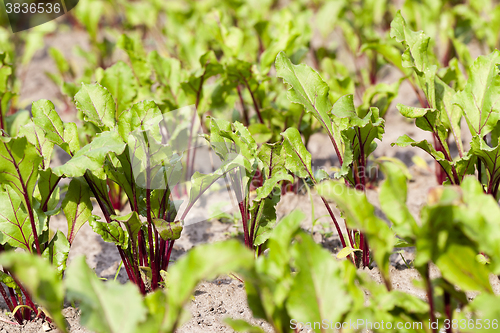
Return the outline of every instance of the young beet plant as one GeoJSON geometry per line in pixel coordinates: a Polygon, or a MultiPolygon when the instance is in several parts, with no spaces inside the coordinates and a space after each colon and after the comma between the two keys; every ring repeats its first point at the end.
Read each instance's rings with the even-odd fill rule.
{"type": "MultiPolygon", "coordinates": [[[[7,116],[9,101],[13,94],[10,89],[9,78],[12,71],[10,66],[3,64],[0,75],[1,111],[0,124],[1,128],[0,149],[0,252],[11,252],[20,249],[43,257],[56,267],[60,279],[66,267],[66,261],[73,238],[65,236],[61,231],[53,232],[50,228],[50,217],[59,213],[61,209],[68,218],[68,228],[75,234],[79,227],[73,203],[79,205],[79,201],[71,202],[76,199],[70,194],[63,200],[59,209],[60,196],[58,185],[60,178],[54,175],[50,168],[51,157],[54,145],[49,134],[42,129],[46,120],[41,109],[35,103],[33,111],[34,119],[24,117],[28,112],[19,112],[13,115],[7,116]]],[[[30,294],[8,269],[2,269],[0,273],[0,280],[7,288],[0,286],[0,291],[8,308],[12,313],[17,322],[21,323],[25,320],[29,320],[34,316],[41,316],[45,315],[34,303],[30,294]]],[[[67,132],[76,133],[76,126],[68,126],[67,132]]],[[[0,59],[3,63],[4,55],[0,59]]]]}
{"type": "Polygon", "coordinates": [[[429,38],[422,32],[413,32],[407,26],[402,16],[399,14],[392,23],[391,35],[407,47],[402,57],[407,60],[402,64],[412,70],[426,96],[426,108],[409,107],[399,104],[398,108],[402,115],[415,120],[416,126],[425,131],[430,131],[441,149],[436,149],[426,140],[417,142],[405,135],[399,138],[395,144],[404,147],[409,145],[423,149],[435,159],[445,176],[442,180],[459,186],[466,175],[477,172],[478,178],[483,185],[485,192],[497,197],[500,184],[500,166],[497,162],[500,155],[500,148],[498,140],[500,133],[500,73],[498,65],[500,64],[500,53],[495,51],[486,56],[479,56],[468,69],[469,76],[462,90],[456,90],[449,85],[450,80],[466,81],[462,72],[448,68],[438,71],[435,60],[428,50],[429,38]],[[460,123],[464,116],[472,138],[469,151],[464,150],[462,142],[460,123]],[[455,141],[459,156],[453,157],[450,149],[449,136],[455,141]]]}
{"type": "MultiPolygon", "coordinates": [[[[172,199],[184,193],[184,180],[192,177],[186,173],[185,156],[186,145],[181,145],[194,129],[191,123],[192,113],[188,107],[174,114],[163,114],[153,101],[145,101],[134,104],[125,112],[119,112],[111,93],[99,84],[83,86],[75,96],[76,107],[84,116],[86,126],[93,126],[97,135],[85,138],[91,142],[81,147],[76,124],[62,122],[51,101],[41,100],[32,104],[33,118],[21,129],[16,137],[2,137],[0,173],[2,180],[2,206],[0,222],[3,247],[7,250],[16,247],[47,257],[63,273],[69,248],[81,226],[88,221],[95,232],[101,235],[104,240],[116,244],[129,279],[137,285],[143,294],[158,287],[164,280],[175,240],[180,237],[184,220],[195,203],[213,184],[206,179],[223,176],[231,164],[223,165],[212,174],[195,174],[187,202],[184,208],[172,199]],[[58,183],[63,178],[71,178],[61,208],[68,221],[68,232],[67,237],[59,231],[54,234],[49,227],[49,217],[58,213],[59,190],[58,183]],[[116,211],[109,193],[108,183],[116,184],[124,190],[131,211],[128,215],[116,211]],[[72,157],[66,164],[50,168],[50,158],[55,144],[72,157]],[[96,200],[104,218],[93,215],[91,197],[96,200]],[[181,217],[176,219],[179,209],[183,209],[181,217]]],[[[21,285],[6,271],[2,276],[9,289],[3,293],[10,310],[16,312],[16,317],[19,321],[30,316],[29,308],[38,313],[32,301],[21,285]],[[25,296],[28,307],[16,308],[22,300],[21,293],[25,296]]]]}
{"type": "Polygon", "coordinates": [[[499,251],[498,232],[499,222],[497,218],[499,211],[498,203],[489,195],[484,193],[480,183],[472,176],[465,176],[460,186],[434,187],[429,193],[427,203],[420,211],[421,222],[417,223],[406,204],[407,196],[407,178],[398,165],[386,162],[381,164],[381,168],[386,178],[380,187],[379,196],[380,208],[392,225],[390,229],[384,221],[375,215],[373,207],[362,192],[348,188],[340,182],[328,181],[319,185],[318,192],[338,203],[350,223],[362,230],[370,237],[375,259],[380,270],[388,292],[391,288],[389,269],[390,265],[389,257],[395,247],[415,247],[416,255],[413,265],[421,276],[420,288],[426,290],[428,302],[424,304],[429,308],[422,313],[433,323],[438,318],[444,318],[437,327],[432,327],[432,332],[437,332],[441,329],[452,332],[450,325],[444,326],[447,321],[452,322],[453,318],[465,318],[463,307],[481,303],[481,301],[471,303],[465,293],[469,291],[480,291],[486,299],[494,294],[489,279],[490,274],[498,274],[499,267],[498,256],[499,251]],[[431,279],[430,274],[432,264],[442,273],[436,278],[431,279]],[[478,254],[483,252],[490,260],[478,254]]]}
{"type": "Polygon", "coordinates": [[[96,126],[99,130],[95,138],[84,147],[69,154],[73,157],[64,165],[54,168],[54,173],[61,177],[72,177],[70,186],[83,187],[82,193],[88,200],[90,195],[94,196],[104,216],[104,222],[89,214],[90,226],[107,241],[115,243],[117,247],[130,280],[138,285],[143,294],[158,287],[164,280],[175,240],[179,238],[187,215],[201,197],[219,180],[231,170],[239,168],[238,161],[229,160],[209,174],[193,173],[194,167],[190,165],[189,151],[198,146],[200,138],[196,133],[200,125],[193,125],[193,120],[198,120],[194,109],[189,108],[163,113],[153,101],[145,101],[134,104],[129,110],[120,113],[116,108],[112,95],[108,90],[98,84],[84,86],[75,96],[76,106],[85,116],[85,120],[96,126]],[[132,211],[125,215],[117,214],[108,194],[107,185],[110,181],[119,185],[125,193],[132,211]],[[185,203],[172,198],[180,199],[189,189],[189,194],[185,203]]]}
{"type": "Polygon", "coordinates": [[[217,120],[212,118],[211,123],[209,139],[212,148],[222,161],[233,161],[242,167],[232,169],[227,172],[228,183],[236,199],[241,217],[245,244],[248,248],[256,250],[259,255],[263,249],[262,245],[269,238],[269,233],[276,224],[276,206],[280,199],[282,181],[292,182],[294,178],[286,169],[286,151],[282,143],[269,144],[265,143],[259,147],[246,127],[238,122],[230,123],[224,120],[217,120]],[[255,188],[255,192],[250,191],[255,188]]]}
{"type": "MultiPolygon", "coordinates": [[[[375,139],[381,140],[384,132],[384,121],[379,115],[378,109],[374,107],[354,107],[352,95],[346,95],[340,98],[333,104],[330,98],[328,85],[324,82],[318,73],[311,68],[303,64],[294,66],[282,51],[276,58],[276,68],[278,77],[283,78],[284,82],[290,86],[288,97],[291,102],[301,104],[307,112],[313,114],[325,130],[340,162],[341,168],[335,177],[343,178],[346,184],[360,191],[364,191],[369,181],[367,174],[368,157],[376,147],[375,139]]],[[[299,177],[309,179],[316,185],[322,180],[330,177],[324,172],[313,173],[311,165],[311,155],[306,149],[301,139],[299,131],[292,127],[282,133],[284,140],[284,148],[288,154],[285,163],[288,170],[299,177]]],[[[343,234],[338,222],[326,199],[321,197],[332,219],[340,238],[345,256],[353,254],[353,261],[356,265],[369,266],[370,262],[370,255],[368,243],[365,235],[357,230],[349,230],[346,224],[347,234],[347,239],[343,234]]]]}

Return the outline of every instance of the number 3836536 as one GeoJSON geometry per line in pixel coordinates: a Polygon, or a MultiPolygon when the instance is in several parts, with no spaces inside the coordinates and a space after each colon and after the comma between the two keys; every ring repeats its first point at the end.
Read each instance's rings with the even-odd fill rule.
{"type": "Polygon", "coordinates": [[[14,13],[16,14],[21,13],[27,14],[28,13],[49,13],[47,14],[56,13],[61,13],[61,4],[57,3],[51,4],[53,3],[5,3],[6,7],[7,14],[14,13]]]}

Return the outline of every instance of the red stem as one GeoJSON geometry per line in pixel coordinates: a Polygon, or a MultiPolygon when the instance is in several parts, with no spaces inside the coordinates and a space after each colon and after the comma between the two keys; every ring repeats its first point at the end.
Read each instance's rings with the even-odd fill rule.
{"type": "Polygon", "coordinates": [[[16,283],[24,295],[26,300],[27,305],[31,308],[32,308],[35,315],[38,315],[38,311],[37,308],[31,299],[30,295],[29,294],[24,288],[20,282],[19,282],[15,276],[9,273],[13,278],[16,283]]]}
{"type": "MultiPolygon", "coordinates": [[[[444,291],[444,295],[443,296],[444,300],[445,312],[447,319],[449,319],[449,323],[452,323],[452,318],[451,301],[450,294],[446,291],[444,291]]],[[[446,333],[452,333],[452,329],[451,324],[446,328],[446,333]]]]}
{"type": "Polygon", "coordinates": [[[170,259],[171,254],[175,240],[170,240],[169,243],[169,245],[167,249],[166,257],[163,264],[164,266],[163,270],[167,271],[170,259]]]}
{"type": "Polygon", "coordinates": [[[138,240],[139,260],[139,265],[141,266],[145,266],[147,265],[146,254],[146,247],[145,242],[144,231],[141,229],[139,232],[138,236],[138,240]]]}
{"type": "Polygon", "coordinates": [[[154,251],[153,232],[152,220],[151,213],[151,205],[150,201],[151,191],[149,188],[150,183],[149,170],[148,172],[148,178],[147,183],[148,181],[148,187],[146,191],[147,218],[148,224],[148,232],[149,254],[149,265],[152,271],[152,282],[151,286],[154,291],[157,287],[157,282],[158,284],[157,275],[155,261],[154,251]]]}
{"type": "Polygon", "coordinates": [[[264,124],[264,120],[263,119],[256,99],[253,92],[250,87],[248,82],[244,76],[242,75],[243,82],[244,82],[251,96],[253,103],[254,107],[260,122],[263,124],[264,124]]]}
{"type": "Polygon", "coordinates": [[[134,283],[137,284],[136,278],[130,268],[130,264],[122,248],[121,248],[117,246],[122,261],[127,273],[129,280],[134,283]]]}
{"type": "Polygon", "coordinates": [[[245,200],[239,202],[238,206],[242,217],[242,221],[244,232],[244,241],[246,246],[251,249],[252,247],[249,236],[248,223],[248,218],[247,213],[245,207],[245,200]]]}
{"type": "Polygon", "coordinates": [[[158,254],[158,264],[159,270],[162,270],[164,265],[164,262],[163,262],[165,258],[164,257],[166,245],[167,241],[160,239],[160,246],[158,254]]]}
{"type": "MultiPolygon", "coordinates": [[[[426,289],[429,306],[430,315],[430,319],[431,323],[434,323],[435,321],[434,304],[432,287],[429,272],[430,266],[429,263],[425,269],[426,289]]],[[[432,332],[436,333],[437,329],[433,328],[432,332]]]]}
{"type": "Polygon", "coordinates": [[[248,113],[248,111],[244,102],[240,86],[238,84],[237,88],[238,94],[242,107],[242,111],[243,115],[244,125],[247,126],[250,124],[248,113]]]}

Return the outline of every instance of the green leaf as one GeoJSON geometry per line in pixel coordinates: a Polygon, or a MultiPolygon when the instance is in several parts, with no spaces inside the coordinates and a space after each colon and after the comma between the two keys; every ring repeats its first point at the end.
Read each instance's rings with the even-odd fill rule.
{"type": "Polygon", "coordinates": [[[4,130],[8,135],[6,136],[14,137],[18,136],[19,131],[21,127],[29,123],[30,119],[30,116],[29,111],[25,110],[19,110],[19,111],[4,118],[5,122],[5,126],[4,130]]]}
{"type": "Polygon", "coordinates": [[[109,188],[107,182],[107,176],[104,172],[104,170],[98,170],[93,172],[86,172],[85,176],[85,180],[88,184],[92,184],[91,193],[95,198],[102,202],[105,208],[110,214],[114,214],[115,211],[109,195],[109,188]]]}
{"type": "Polygon", "coordinates": [[[459,217],[462,229],[469,239],[473,240],[478,246],[479,251],[486,254],[491,260],[490,270],[498,275],[500,271],[500,242],[500,221],[496,218],[500,213],[500,209],[496,200],[489,194],[484,193],[483,185],[478,182],[475,176],[470,175],[464,178],[461,184],[463,195],[463,200],[465,204],[455,207],[457,211],[455,216],[459,217]]]}
{"type": "Polygon", "coordinates": [[[256,231],[254,231],[254,235],[253,245],[257,247],[258,246],[266,242],[269,238],[277,224],[276,206],[278,203],[281,195],[276,195],[271,198],[265,199],[255,206],[255,209],[251,209],[252,216],[255,216],[256,231]]]}
{"type": "MultiPolygon", "coordinates": [[[[5,61],[5,53],[1,53],[2,57],[0,69],[0,92],[2,95],[9,89],[8,84],[8,80],[12,73],[12,67],[6,64],[5,61]]],[[[3,108],[1,112],[4,112],[3,108]]]]}
{"type": "Polygon", "coordinates": [[[75,7],[75,16],[86,28],[93,42],[96,42],[97,36],[99,29],[99,22],[103,13],[105,9],[105,3],[97,1],[90,1],[75,7]]]}
{"type": "Polygon", "coordinates": [[[90,200],[90,192],[88,186],[81,181],[81,179],[76,178],[71,180],[65,197],[62,202],[61,207],[66,217],[68,225],[68,234],[67,238],[70,244],[73,242],[76,235],[79,230],[89,219],[92,215],[93,206],[90,200]]]}
{"type": "Polygon", "coordinates": [[[127,232],[124,231],[118,222],[113,221],[108,223],[106,222],[97,221],[95,218],[90,218],[89,224],[95,233],[99,234],[103,239],[104,241],[109,242],[121,247],[123,249],[127,249],[128,247],[129,236],[127,232]]]}
{"type": "Polygon", "coordinates": [[[56,48],[52,47],[50,47],[48,51],[50,55],[53,59],[55,63],[60,74],[63,75],[68,72],[70,71],[70,66],[68,62],[64,56],[61,51],[56,48]]]}
{"type": "Polygon", "coordinates": [[[418,107],[406,106],[400,103],[396,106],[398,110],[404,117],[412,119],[415,118],[420,118],[424,116],[429,112],[431,112],[436,111],[430,108],[422,108],[418,107]]]}
{"type": "Polygon", "coordinates": [[[289,245],[293,237],[298,230],[305,217],[304,213],[298,210],[294,210],[284,217],[274,229],[270,238],[276,242],[283,249],[288,248],[289,245]]]}
{"type": "Polygon", "coordinates": [[[283,145],[278,143],[273,144],[263,144],[258,152],[258,158],[264,163],[264,167],[262,171],[266,179],[271,177],[276,174],[285,170],[285,163],[286,155],[284,154],[283,145]]]}
{"type": "Polygon", "coordinates": [[[39,156],[43,157],[41,164],[41,168],[44,170],[48,168],[50,164],[51,159],[54,145],[46,136],[44,130],[31,121],[25,125],[20,128],[18,136],[22,136],[26,137],[29,143],[35,147],[37,151],[39,156]]]}
{"type": "Polygon", "coordinates": [[[142,321],[146,319],[146,309],[144,305],[139,291],[137,287],[131,283],[128,283],[123,285],[115,281],[102,282],[87,265],[83,256],[79,256],[72,261],[67,271],[64,283],[65,284],[67,297],[69,301],[78,302],[81,311],[80,324],[97,333],[131,333],[136,331],[142,321]]]}
{"type": "Polygon", "coordinates": [[[53,168],[53,172],[60,177],[64,175],[67,177],[79,177],[84,175],[87,170],[94,171],[102,171],[105,159],[108,154],[112,152],[118,155],[124,151],[126,145],[120,137],[117,132],[106,131],[97,135],[92,142],[88,144],[74,154],[71,160],[64,164],[64,165],[53,168]]]}
{"type": "Polygon", "coordinates": [[[120,186],[125,193],[132,204],[141,202],[138,199],[141,189],[135,185],[135,181],[134,174],[131,163],[130,153],[130,149],[126,148],[123,153],[117,156],[113,154],[109,154],[105,162],[104,169],[106,174],[108,178],[120,186]]]}
{"type": "Polygon", "coordinates": [[[412,139],[406,135],[400,136],[396,142],[391,144],[392,146],[396,145],[400,147],[406,147],[410,145],[414,147],[418,147],[422,149],[428,153],[436,160],[449,176],[449,179],[454,180],[452,172],[452,165],[449,161],[445,159],[443,152],[436,150],[427,140],[423,140],[419,142],[417,142],[412,139]]]}
{"type": "Polygon", "coordinates": [[[322,322],[323,318],[334,322],[339,321],[342,317],[350,308],[352,302],[344,283],[339,263],[332,257],[330,253],[314,242],[311,237],[302,232],[296,236],[296,242],[291,249],[291,253],[294,260],[294,266],[298,271],[293,280],[288,298],[286,303],[286,307],[290,314],[290,316],[300,322],[322,322]],[[328,299],[334,295],[337,297],[341,297],[342,301],[333,306],[328,299]]]}
{"type": "Polygon", "coordinates": [[[457,93],[453,98],[453,102],[461,108],[467,121],[470,131],[474,136],[477,135],[481,137],[491,132],[500,118],[500,80],[498,64],[500,63],[500,52],[497,50],[486,56],[479,56],[471,67],[470,76],[463,91],[457,93]]]}
{"type": "Polygon", "coordinates": [[[85,120],[91,122],[101,129],[111,129],[115,127],[116,123],[116,106],[112,95],[106,88],[98,84],[93,84],[89,85],[82,83],[82,87],[75,96],[75,104],[78,110],[82,111],[85,115],[85,120]]]}
{"type": "Polygon", "coordinates": [[[292,86],[288,91],[287,97],[291,102],[303,105],[306,111],[312,113],[318,120],[326,130],[333,144],[338,148],[339,144],[334,139],[335,135],[332,126],[332,122],[328,114],[332,108],[329,98],[329,89],[327,85],[316,71],[309,67],[303,64],[294,66],[282,51],[277,55],[275,66],[276,66],[277,76],[283,78],[284,82],[292,86]]]}
{"type": "Polygon", "coordinates": [[[160,56],[156,50],[154,50],[148,54],[148,60],[155,72],[156,76],[158,80],[162,85],[169,86],[172,94],[175,96],[178,92],[182,76],[181,64],[179,60],[175,58],[167,58],[160,56]]]}
{"type": "Polygon", "coordinates": [[[36,147],[29,143],[25,137],[15,138],[8,138],[0,137],[0,183],[10,185],[23,201],[26,208],[31,207],[33,192],[37,181],[38,171],[38,167],[43,158],[38,154],[36,147]]]}
{"type": "Polygon", "coordinates": [[[63,286],[60,279],[60,274],[45,260],[37,256],[32,255],[28,253],[23,253],[11,251],[0,254],[0,265],[10,270],[22,283],[38,303],[45,308],[51,318],[61,331],[66,332],[66,326],[64,318],[61,312],[64,299],[64,295],[63,286]]]}
{"type": "Polygon", "coordinates": [[[143,225],[138,214],[134,211],[133,211],[128,214],[124,216],[119,216],[111,215],[111,219],[119,222],[123,224],[125,227],[132,242],[134,247],[136,242],[137,238],[137,237],[142,225],[143,225]]]}
{"type": "Polygon", "coordinates": [[[164,220],[159,218],[153,219],[153,223],[160,236],[164,240],[175,240],[180,238],[183,227],[183,221],[168,222],[164,220]]]}
{"type": "Polygon", "coordinates": [[[136,185],[141,188],[158,189],[165,189],[168,187],[173,187],[180,180],[182,168],[182,164],[181,157],[172,151],[172,146],[168,144],[164,144],[157,140],[148,132],[141,132],[137,131],[130,134],[128,140],[128,146],[131,159],[132,172],[136,185]]]}
{"type": "Polygon", "coordinates": [[[402,59],[402,67],[413,67],[420,72],[424,72],[430,65],[428,57],[428,47],[430,38],[425,35],[422,31],[416,32],[410,30],[402,16],[399,10],[391,23],[390,36],[399,42],[403,42],[406,44],[407,48],[404,53],[402,59]]]}
{"type": "MultiPolygon", "coordinates": [[[[498,324],[498,319],[500,315],[499,298],[498,296],[485,293],[481,293],[474,298],[464,310],[465,314],[470,312],[467,310],[472,310],[477,316],[473,317],[477,323],[481,323],[481,326],[477,325],[474,330],[474,332],[490,332],[491,330],[492,324],[498,324]]],[[[468,318],[464,318],[464,320],[468,320],[468,318]]]]}
{"type": "Polygon", "coordinates": [[[162,332],[171,332],[181,325],[180,318],[181,314],[185,311],[184,306],[190,299],[198,283],[203,279],[210,280],[222,274],[226,274],[238,270],[245,270],[250,269],[253,265],[253,253],[242,244],[235,240],[231,240],[223,242],[198,246],[187,253],[187,255],[178,260],[169,271],[169,284],[176,288],[170,288],[168,292],[167,302],[168,310],[163,321],[162,332]]]}
{"type": "Polygon", "coordinates": [[[3,272],[0,272],[0,281],[6,285],[6,286],[15,290],[17,291],[15,292],[20,292],[20,288],[19,287],[16,283],[13,277],[3,272]]]}
{"type": "Polygon", "coordinates": [[[332,108],[331,111],[332,114],[340,118],[359,119],[354,104],[354,97],[351,93],[340,97],[335,103],[332,108]]]}
{"type": "Polygon", "coordinates": [[[255,123],[248,126],[248,130],[252,135],[252,136],[255,140],[255,142],[260,144],[268,142],[272,137],[272,133],[266,125],[259,123],[255,123]]]}
{"type": "Polygon", "coordinates": [[[408,72],[402,64],[402,60],[401,51],[393,45],[387,43],[381,42],[369,42],[362,45],[360,51],[364,53],[367,50],[375,50],[379,54],[383,56],[387,61],[395,66],[404,73],[408,72]]]}
{"type": "Polygon", "coordinates": [[[392,229],[401,237],[406,238],[413,238],[418,227],[406,204],[407,196],[407,176],[402,172],[400,167],[393,163],[386,162],[381,164],[381,168],[386,178],[380,188],[379,200],[382,210],[390,221],[393,223],[392,229]]]}
{"type": "MultiPolygon", "coordinates": [[[[4,191],[0,191],[0,231],[2,234],[0,238],[0,242],[3,244],[7,243],[12,246],[24,249],[31,252],[34,239],[33,232],[28,214],[22,200],[16,193],[13,188],[7,186],[4,191]]],[[[40,234],[43,228],[43,223],[39,223],[37,233],[40,234]]]]}
{"type": "Polygon", "coordinates": [[[65,235],[58,229],[56,233],[47,246],[47,248],[43,251],[42,256],[55,267],[58,273],[59,278],[62,279],[64,271],[66,270],[66,264],[70,249],[70,244],[67,239],[65,235]]]}
{"type": "Polygon", "coordinates": [[[250,180],[245,171],[251,169],[249,161],[243,156],[238,154],[234,159],[226,161],[225,163],[212,173],[208,174],[202,174],[196,171],[191,178],[191,188],[189,194],[189,198],[188,209],[193,206],[196,201],[211,187],[220,179],[227,176],[231,181],[235,190],[236,199],[238,202],[242,202],[246,195],[248,188],[247,184],[250,180]]]}
{"type": "Polygon", "coordinates": [[[264,333],[264,332],[260,327],[252,325],[245,320],[241,319],[233,319],[229,317],[226,317],[223,321],[225,322],[224,323],[230,326],[235,332],[256,333],[264,333]]]}
{"type": "Polygon", "coordinates": [[[61,211],[58,207],[60,200],[60,187],[57,186],[61,178],[55,175],[49,167],[48,169],[39,171],[39,177],[37,185],[35,189],[34,197],[37,199],[40,204],[40,208],[45,214],[50,216],[58,214],[61,211]]]}
{"type": "Polygon", "coordinates": [[[218,61],[213,51],[208,51],[200,57],[199,61],[201,68],[197,70],[189,76],[188,80],[181,83],[182,88],[185,92],[193,98],[193,102],[198,109],[203,95],[203,87],[206,80],[213,76],[224,73],[224,68],[218,61]]]}
{"type": "Polygon", "coordinates": [[[352,248],[348,246],[339,251],[339,252],[336,257],[339,259],[341,259],[345,258],[353,253],[353,252],[358,251],[362,251],[359,249],[352,248]]]}
{"type": "Polygon", "coordinates": [[[478,254],[470,247],[457,244],[450,244],[444,253],[438,254],[435,263],[440,270],[444,278],[464,291],[480,291],[488,293],[493,293],[493,291],[489,281],[489,271],[485,266],[476,261],[475,257],[478,254]]]}
{"type": "MultiPolygon", "coordinates": [[[[483,163],[488,173],[488,179],[489,181],[488,186],[493,186],[500,181],[500,167],[499,163],[500,153],[500,144],[495,147],[489,147],[480,136],[474,136],[472,139],[470,153],[479,158],[483,163]]],[[[493,191],[493,188],[488,190],[493,191]]]]}
{"type": "Polygon", "coordinates": [[[129,37],[125,34],[124,34],[119,37],[117,42],[117,46],[126,52],[130,60],[135,75],[139,81],[140,85],[145,86],[149,86],[151,83],[151,69],[146,59],[146,54],[141,44],[137,39],[133,39],[129,37]]]}
{"type": "MultiPolygon", "coordinates": [[[[365,158],[374,151],[377,146],[373,139],[381,140],[384,132],[384,119],[379,116],[379,112],[377,108],[370,108],[365,116],[361,119],[357,115],[349,120],[351,127],[341,131],[345,144],[350,143],[351,147],[346,149],[346,155],[352,151],[352,158],[356,160],[363,154],[365,158]]],[[[347,167],[347,163],[343,162],[342,167],[347,167]]],[[[346,161],[350,159],[344,157],[346,161]]]]}
{"type": "Polygon", "coordinates": [[[270,178],[265,180],[261,187],[257,188],[256,193],[256,197],[252,200],[259,201],[268,197],[272,193],[275,188],[281,188],[281,181],[287,181],[293,183],[294,179],[291,175],[283,171],[276,173],[270,178]]]}
{"type": "Polygon", "coordinates": [[[119,61],[112,66],[106,69],[100,83],[104,87],[111,93],[115,100],[118,115],[131,106],[132,102],[137,94],[138,87],[137,80],[129,66],[122,61],[119,61]]]}
{"type": "Polygon", "coordinates": [[[361,230],[367,236],[369,245],[373,250],[374,260],[375,260],[385,281],[386,285],[390,285],[389,272],[389,266],[390,264],[389,257],[393,250],[395,241],[393,233],[385,222],[376,216],[374,207],[368,201],[364,193],[355,189],[348,187],[343,183],[335,181],[327,181],[318,185],[317,190],[320,195],[337,203],[338,206],[345,216],[348,226],[352,228],[361,230]]]}
{"type": "Polygon", "coordinates": [[[307,150],[303,144],[302,139],[298,130],[290,126],[286,131],[281,133],[284,139],[283,146],[284,153],[286,154],[285,163],[286,169],[301,178],[313,177],[311,163],[311,154],[307,150]]]}

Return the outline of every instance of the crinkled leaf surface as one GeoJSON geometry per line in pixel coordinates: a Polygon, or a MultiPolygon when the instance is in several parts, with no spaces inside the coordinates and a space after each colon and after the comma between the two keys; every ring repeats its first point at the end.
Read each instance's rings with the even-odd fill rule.
{"type": "Polygon", "coordinates": [[[89,223],[93,230],[102,237],[104,241],[113,243],[118,246],[124,249],[128,249],[129,234],[120,226],[119,222],[113,221],[108,223],[106,222],[98,221],[92,217],[89,222],[89,223]]]}
{"type": "Polygon", "coordinates": [[[138,129],[145,130],[149,127],[159,123],[161,119],[162,114],[156,103],[150,100],[146,100],[133,104],[131,108],[126,112],[120,112],[118,120],[118,131],[125,142],[128,138],[130,133],[138,129]]]}
{"type": "Polygon", "coordinates": [[[79,150],[80,146],[78,139],[76,124],[72,123],[63,123],[60,117],[55,109],[54,104],[50,101],[42,99],[32,103],[33,122],[45,131],[46,138],[59,146],[69,154],[74,153],[79,150]]]}
{"type": "Polygon", "coordinates": [[[180,238],[183,229],[183,225],[182,221],[168,222],[164,220],[159,218],[153,219],[153,223],[160,236],[164,240],[175,240],[180,238]]]}
{"type": "Polygon", "coordinates": [[[49,167],[53,149],[54,143],[48,140],[43,129],[35,124],[32,120],[29,123],[21,127],[19,131],[19,136],[23,136],[27,138],[28,142],[36,148],[38,155],[43,157],[41,164],[41,168],[44,170],[49,167]]]}
{"type": "Polygon", "coordinates": [[[125,227],[130,237],[132,242],[135,244],[137,236],[141,228],[142,224],[139,215],[134,211],[124,216],[118,216],[112,215],[111,218],[123,224],[125,227]]]}
{"type": "Polygon", "coordinates": [[[100,128],[105,129],[111,129],[115,127],[116,121],[116,106],[112,95],[107,89],[99,84],[85,84],[83,82],[80,91],[75,96],[75,103],[78,110],[82,111],[85,115],[85,120],[90,121],[100,128]]]}
{"type": "Polygon", "coordinates": [[[116,131],[106,131],[97,135],[92,142],[85,146],[73,155],[72,159],[63,165],[53,168],[53,172],[58,176],[77,177],[83,176],[87,170],[94,171],[102,171],[103,166],[107,155],[111,152],[117,154],[121,154],[125,148],[125,144],[116,131]]]}

